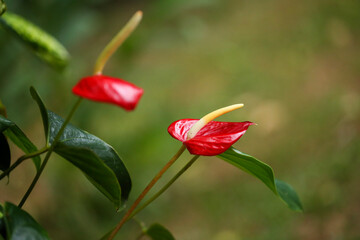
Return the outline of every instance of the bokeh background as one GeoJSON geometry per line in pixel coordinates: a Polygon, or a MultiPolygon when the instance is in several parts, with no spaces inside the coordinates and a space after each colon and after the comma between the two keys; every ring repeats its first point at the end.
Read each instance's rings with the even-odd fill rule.
{"type": "MultiPolygon", "coordinates": [[[[103,73],[125,79],[144,88],[145,93],[136,111],[128,113],[117,107],[85,101],[73,119],[72,123],[98,136],[114,146],[123,158],[133,179],[132,199],[137,196],[147,183],[181,145],[167,134],[167,128],[170,123],[180,118],[198,118],[219,107],[242,102],[246,107],[222,117],[223,121],[252,121],[256,123],[236,145],[241,151],[252,155],[272,166],[276,177],[289,183],[296,189],[304,205],[305,213],[293,213],[258,180],[217,158],[201,157],[193,167],[160,198],[137,217],[147,224],[158,222],[166,226],[179,240],[302,239],[316,239],[351,240],[360,239],[360,52],[360,1],[319,0],[292,1],[278,0],[163,0],[141,1],[89,0],[37,0],[29,2],[24,0],[6,1],[9,11],[17,13],[32,21],[59,39],[68,49],[72,57],[69,67],[60,72],[52,69],[37,58],[12,36],[0,30],[0,98],[7,107],[9,118],[18,123],[38,146],[44,144],[41,118],[36,105],[31,99],[28,89],[32,84],[38,90],[48,107],[64,117],[75,100],[70,88],[83,76],[91,74],[96,57],[104,46],[134,12],[139,9],[144,11],[143,23],[113,57],[103,73]]],[[[25,207],[47,230],[53,239],[97,239],[110,229],[122,216],[115,213],[112,204],[95,189],[77,169],[59,157],[53,157],[25,207]]],[[[34,166],[28,161],[12,174],[9,185],[4,181],[0,183],[0,201],[19,202],[34,175],[34,166]]],[[[129,222],[119,234],[118,239],[135,239],[140,231],[136,222],[129,222]]],[[[189,158],[189,154],[185,154],[164,178],[162,184],[173,175],[189,158]]],[[[16,147],[12,146],[14,160],[22,154],[16,147]]]]}

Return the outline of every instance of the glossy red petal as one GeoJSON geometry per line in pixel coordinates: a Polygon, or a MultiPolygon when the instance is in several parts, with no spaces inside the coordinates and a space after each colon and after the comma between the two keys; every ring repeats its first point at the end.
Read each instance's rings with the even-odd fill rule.
{"type": "Polygon", "coordinates": [[[199,119],[183,119],[175,122],[170,125],[168,129],[170,135],[184,143],[191,154],[200,155],[211,156],[220,154],[226,151],[230,147],[245,133],[249,126],[254,124],[251,122],[221,122],[213,121],[204,126],[195,136],[195,137],[189,140],[186,140],[187,136],[187,133],[190,129],[199,119]]]}
{"type": "Polygon", "coordinates": [[[129,111],[135,108],[143,93],[143,89],[140,88],[133,84],[120,79],[102,75],[95,75],[83,78],[76,84],[72,90],[74,94],[78,95],[85,98],[95,101],[110,103],[117,105],[129,111]]]}
{"type": "Polygon", "coordinates": [[[171,136],[178,140],[182,142],[186,141],[187,135],[187,133],[190,129],[199,119],[182,119],[172,123],[168,128],[168,131],[171,136]]]}

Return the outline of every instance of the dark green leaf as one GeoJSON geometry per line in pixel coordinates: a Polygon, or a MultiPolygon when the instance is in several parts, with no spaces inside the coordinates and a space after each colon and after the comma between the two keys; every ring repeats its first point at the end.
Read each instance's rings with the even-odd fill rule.
{"type": "Polygon", "coordinates": [[[0,19],[0,24],[8,31],[16,36],[31,48],[40,58],[54,67],[61,68],[65,67],[68,63],[69,55],[66,49],[53,37],[38,27],[21,17],[8,11],[2,15],[0,19]]]}
{"type": "Polygon", "coordinates": [[[49,143],[49,124],[47,110],[41,98],[37,92],[34,87],[30,87],[30,92],[32,97],[37,103],[39,107],[41,114],[43,122],[44,130],[46,138],[46,143],[49,143]]]}
{"type": "Polygon", "coordinates": [[[225,152],[217,156],[218,157],[239,168],[244,171],[254,176],[263,182],[267,186],[277,195],[277,192],[274,180],[274,176],[272,168],[268,165],[247,154],[241,152],[235,148],[231,147],[225,152]]]}
{"type": "Polygon", "coordinates": [[[276,185],[278,192],[278,193],[283,201],[287,204],[289,208],[293,210],[302,212],[303,210],[303,208],[300,200],[297,194],[293,188],[288,184],[280,180],[276,179],[275,180],[276,185]]]}
{"type": "Polygon", "coordinates": [[[6,6],[3,0],[0,0],[0,17],[6,10],[6,6]]]}
{"type": "Polygon", "coordinates": [[[55,152],[57,153],[65,159],[69,161],[82,171],[90,181],[94,185],[111,201],[118,207],[120,204],[121,189],[119,184],[113,171],[97,157],[97,155],[89,149],[59,143],[56,147],[55,152]]]}
{"type": "MultiPolygon", "coordinates": [[[[19,147],[21,149],[27,154],[30,153],[37,151],[37,149],[35,145],[31,142],[17,125],[11,121],[0,115],[0,131],[19,147]]],[[[40,166],[41,160],[39,156],[33,157],[33,161],[37,170],[41,167],[40,166]]]]}
{"type": "Polygon", "coordinates": [[[161,225],[157,223],[155,223],[150,226],[145,233],[153,240],[175,240],[175,239],[171,233],[164,227],[161,225]]]}
{"type": "MultiPolygon", "coordinates": [[[[127,201],[131,188],[131,180],[128,172],[124,164],[116,152],[111,146],[95,136],[77,128],[69,123],[65,129],[59,141],[54,148],[54,151],[61,156],[72,163],[85,173],[85,174],[96,187],[118,207],[119,207],[121,201],[127,201]]],[[[48,112],[50,127],[50,143],[52,143],[56,135],[60,129],[64,121],[61,117],[50,111],[48,112]]]]}
{"type": "Polygon", "coordinates": [[[300,202],[299,198],[296,193],[291,186],[281,181],[274,178],[273,170],[270,166],[247,154],[245,154],[236,149],[232,147],[225,152],[217,156],[220,158],[237,167],[261,180],[269,189],[283,200],[290,209],[297,211],[302,211],[302,206],[300,202]]]}
{"type": "Polygon", "coordinates": [[[4,219],[6,227],[6,231],[7,239],[16,240],[46,240],[50,239],[44,229],[26,212],[14,205],[6,201],[3,211],[4,211],[4,219]]]}
{"type": "MultiPolygon", "coordinates": [[[[89,180],[107,197],[119,207],[120,199],[124,201],[128,198],[131,187],[131,180],[126,168],[116,152],[112,147],[100,139],[69,124],[65,129],[60,140],[55,147],[54,151],[69,161],[82,170],[89,180]]],[[[61,117],[50,111],[47,111],[45,106],[39,95],[32,86],[30,90],[32,96],[39,106],[42,117],[47,143],[52,143],[56,135],[60,129],[64,121],[61,117]]]]}
{"type": "Polygon", "coordinates": [[[1,132],[0,134],[0,154],[1,152],[0,161],[0,170],[4,171],[10,167],[11,158],[10,153],[10,149],[6,138],[1,132]]]}

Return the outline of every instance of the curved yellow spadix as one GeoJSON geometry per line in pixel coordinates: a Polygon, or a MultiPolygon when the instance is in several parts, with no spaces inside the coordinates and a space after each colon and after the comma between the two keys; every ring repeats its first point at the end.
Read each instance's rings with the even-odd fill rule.
{"type": "Polygon", "coordinates": [[[195,136],[206,124],[218,117],[224,114],[235,110],[243,107],[245,105],[243,104],[235,104],[229,106],[218,109],[208,114],[203,117],[197,122],[192,126],[187,135],[187,140],[189,140],[195,136]]]}
{"type": "Polygon", "coordinates": [[[95,64],[94,73],[96,75],[101,75],[104,67],[106,63],[108,60],[118,48],[130,35],[136,28],[140,22],[142,18],[143,14],[142,11],[138,10],[127,23],[107,45],[100,54],[95,64]]]}

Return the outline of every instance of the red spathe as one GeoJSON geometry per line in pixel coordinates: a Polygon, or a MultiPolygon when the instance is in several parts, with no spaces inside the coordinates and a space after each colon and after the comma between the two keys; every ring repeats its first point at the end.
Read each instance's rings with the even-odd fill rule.
{"type": "Polygon", "coordinates": [[[135,109],[135,108],[143,93],[143,89],[138,87],[135,85],[124,80],[103,75],[95,75],[82,78],[72,89],[73,93],[82,97],[95,101],[110,103],[117,105],[129,111],[135,109]]]}
{"type": "Polygon", "coordinates": [[[255,124],[249,121],[243,122],[224,122],[212,121],[207,124],[191,139],[187,141],[187,134],[190,129],[199,119],[181,119],[173,123],[168,127],[168,131],[172,137],[184,143],[190,153],[196,155],[200,155],[211,156],[218,155],[224,152],[234,144],[243,135],[244,135],[249,126],[255,124]]]}

